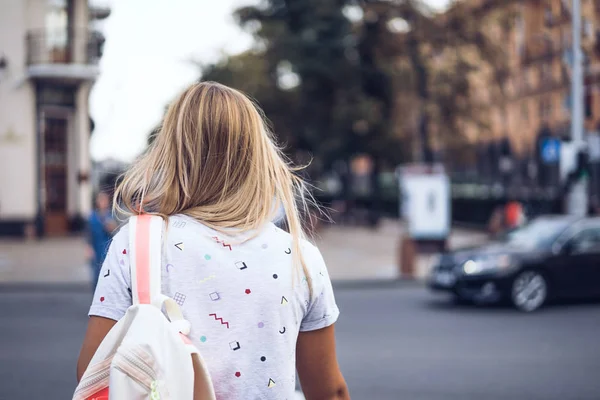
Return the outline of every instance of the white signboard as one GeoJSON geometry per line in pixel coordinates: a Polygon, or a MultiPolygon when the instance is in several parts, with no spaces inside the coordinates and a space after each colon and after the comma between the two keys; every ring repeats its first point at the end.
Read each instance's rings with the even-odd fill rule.
{"type": "Polygon", "coordinates": [[[583,176],[580,180],[575,183],[568,194],[567,201],[567,213],[579,217],[584,217],[587,215],[588,207],[588,178],[583,176]]]}
{"type": "Polygon", "coordinates": [[[576,145],[572,142],[563,142],[560,148],[560,166],[559,164],[560,178],[561,182],[564,182],[570,172],[571,173],[576,167],[576,163],[577,149],[576,145]]]}
{"type": "Polygon", "coordinates": [[[403,198],[402,211],[403,217],[407,223],[410,236],[415,239],[444,239],[450,234],[451,220],[450,189],[450,183],[446,174],[442,171],[418,171],[409,168],[401,170],[400,183],[403,198]]]}
{"type": "Polygon", "coordinates": [[[589,162],[600,162],[600,132],[590,132],[587,137],[588,146],[589,162]]]}

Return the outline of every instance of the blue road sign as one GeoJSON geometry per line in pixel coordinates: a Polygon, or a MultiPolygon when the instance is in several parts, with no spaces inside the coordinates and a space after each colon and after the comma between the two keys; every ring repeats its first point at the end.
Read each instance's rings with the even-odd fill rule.
{"type": "Polygon", "coordinates": [[[555,163],[559,161],[560,157],[560,140],[555,138],[547,138],[542,141],[541,147],[541,154],[542,160],[546,163],[555,163]]]}

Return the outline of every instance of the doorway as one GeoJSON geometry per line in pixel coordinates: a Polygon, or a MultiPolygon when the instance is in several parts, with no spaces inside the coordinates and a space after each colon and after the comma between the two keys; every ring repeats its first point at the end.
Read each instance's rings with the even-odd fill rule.
{"type": "Polygon", "coordinates": [[[67,204],[68,194],[68,154],[69,112],[43,112],[42,147],[42,180],[45,234],[50,235],[65,235],[69,230],[69,225],[67,204]]]}

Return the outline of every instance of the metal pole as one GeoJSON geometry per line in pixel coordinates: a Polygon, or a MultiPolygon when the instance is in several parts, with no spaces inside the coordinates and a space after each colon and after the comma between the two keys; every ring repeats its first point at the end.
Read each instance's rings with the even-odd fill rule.
{"type": "MultiPolygon", "coordinates": [[[[573,0],[572,7],[572,31],[573,35],[572,50],[572,60],[573,64],[572,68],[571,95],[572,99],[571,120],[571,137],[577,154],[584,149],[585,145],[584,128],[584,110],[583,106],[584,94],[583,57],[581,46],[581,4],[580,0],[573,0]]],[[[579,177],[576,181],[572,183],[567,199],[567,213],[582,217],[586,215],[588,210],[588,194],[587,179],[584,177],[579,177]]]]}
{"type": "Polygon", "coordinates": [[[581,5],[580,0],[573,0],[572,11],[572,31],[573,37],[572,42],[573,60],[571,88],[572,105],[571,114],[571,137],[577,149],[581,149],[583,146],[584,113],[583,104],[583,86],[584,81],[583,72],[583,55],[581,47],[581,5]]]}

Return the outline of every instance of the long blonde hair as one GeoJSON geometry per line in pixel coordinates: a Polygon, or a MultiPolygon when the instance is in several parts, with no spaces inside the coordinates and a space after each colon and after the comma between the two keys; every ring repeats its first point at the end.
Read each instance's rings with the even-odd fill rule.
{"type": "Polygon", "coordinates": [[[292,237],[292,247],[295,265],[301,265],[308,280],[310,279],[300,248],[300,242],[305,236],[301,220],[301,211],[307,211],[309,203],[314,203],[305,183],[296,173],[299,168],[292,167],[276,144],[260,108],[241,92],[215,82],[201,82],[190,86],[169,107],[159,132],[153,143],[124,175],[115,192],[114,210],[117,215],[130,216],[142,212],[160,215],[166,219],[171,215],[184,214],[219,232],[244,232],[256,230],[273,219],[280,205],[284,207],[287,227],[292,237]]]}

